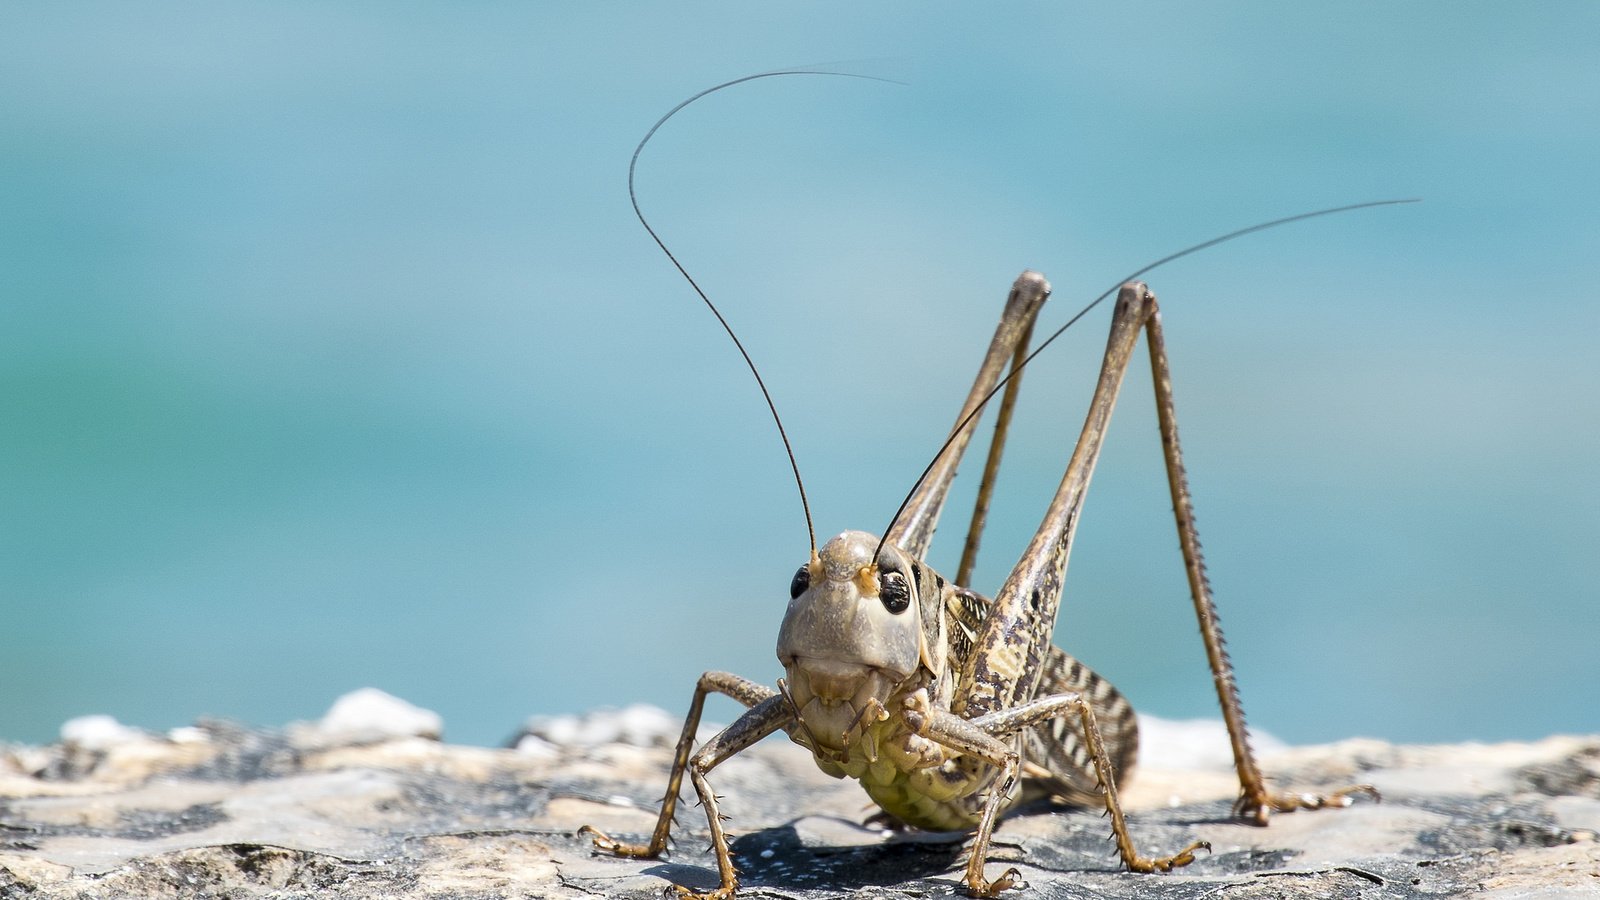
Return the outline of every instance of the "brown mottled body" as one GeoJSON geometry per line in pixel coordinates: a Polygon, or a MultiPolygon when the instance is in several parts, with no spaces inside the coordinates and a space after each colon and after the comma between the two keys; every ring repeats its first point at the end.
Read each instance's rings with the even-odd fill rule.
{"type": "MultiPolygon", "coordinates": [[[[914,827],[975,831],[963,881],[970,895],[991,897],[1020,883],[1016,868],[989,881],[983,867],[995,822],[1027,789],[1105,806],[1122,861],[1133,872],[1166,871],[1192,862],[1200,841],[1166,857],[1145,857],[1136,851],[1117,799],[1117,785],[1130,773],[1139,749],[1136,719],[1126,700],[1108,682],[1050,643],[1081,507],[1139,334],[1147,338],[1168,481],[1191,594],[1241,782],[1237,813],[1262,825],[1271,811],[1345,804],[1366,785],[1324,795],[1268,792],[1255,763],[1202,559],[1177,434],[1171,383],[1156,297],[1138,280],[1120,286],[1099,378],[1078,440],[1040,527],[992,601],[963,586],[971,574],[1036,318],[1051,290],[1042,275],[1029,271],[1017,278],[975,381],[946,443],[916,484],[882,538],[847,530],[817,549],[795,574],[776,649],[787,674],[775,690],[728,673],[707,672],[699,679],[676,751],[660,816],[647,844],[625,844],[587,827],[597,848],[624,856],[655,857],[665,850],[685,771],[706,810],[721,883],[704,897],[725,900],[736,892],[737,878],[708,774],[718,763],[779,729],[810,750],[822,771],[856,779],[887,813],[914,827]],[[977,416],[998,390],[1009,368],[962,560],[952,583],[923,562],[957,468],[975,430],[977,416]],[[705,695],[726,693],[750,709],[696,752],[694,743],[705,695]]],[[[641,140],[629,170],[629,192],[641,223],[714,314],[742,353],[744,348],[710,300],[667,249],[640,211],[632,182],[638,156],[658,128],[689,103],[725,87],[758,78],[815,71],[755,74],[701,92],[664,115],[641,140]]],[[[1164,262],[1264,228],[1335,212],[1404,201],[1381,201],[1289,217],[1233,232],[1167,257],[1164,262]]],[[[785,443],[789,441],[758,371],[744,353],[785,443]]],[[[811,516],[791,453],[809,530],[811,516]]]]}
{"type": "MultiPolygon", "coordinates": [[[[1013,369],[997,426],[997,442],[1002,435],[1035,316],[1050,292],[1043,276],[1025,271],[1013,287],[992,344],[948,443],[882,541],[862,532],[844,532],[830,541],[796,573],[777,649],[788,676],[774,690],[726,673],[707,673],[699,682],[678,748],[660,819],[648,845],[625,844],[590,829],[597,848],[625,856],[655,856],[664,849],[685,770],[707,811],[721,881],[706,897],[724,900],[736,891],[737,879],[707,774],[717,763],[779,729],[812,752],[819,767],[837,777],[855,777],[885,812],[914,827],[976,831],[963,882],[973,896],[993,896],[1020,883],[1015,868],[990,881],[982,871],[995,821],[1029,790],[1105,806],[1123,863],[1132,871],[1157,872],[1188,864],[1207,843],[1195,842],[1169,857],[1143,857],[1134,846],[1115,792],[1137,757],[1138,735],[1134,711],[1116,688],[1050,642],[1078,517],[1124,373],[1141,332],[1148,340],[1176,518],[1195,607],[1232,742],[1241,786],[1238,810],[1248,820],[1264,824],[1269,811],[1345,804],[1364,785],[1327,795],[1267,792],[1254,761],[1203,567],[1176,433],[1170,383],[1155,297],[1142,283],[1131,282],[1120,289],[1102,369],[1080,437],[1040,528],[993,600],[949,582],[921,561],[977,415],[1009,364],[1013,369]],[[751,709],[691,756],[704,695],[712,691],[729,694],[751,709]]],[[[970,558],[1000,457],[991,451],[968,544],[970,558]]]]}

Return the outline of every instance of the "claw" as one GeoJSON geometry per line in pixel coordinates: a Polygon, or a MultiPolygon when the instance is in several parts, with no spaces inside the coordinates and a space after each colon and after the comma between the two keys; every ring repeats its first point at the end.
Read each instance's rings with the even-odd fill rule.
{"type": "Polygon", "coordinates": [[[1288,792],[1273,794],[1263,791],[1258,794],[1244,794],[1234,804],[1233,810],[1236,816],[1257,825],[1265,826],[1272,812],[1291,812],[1302,809],[1311,810],[1327,808],[1342,808],[1352,805],[1354,794],[1368,794],[1376,801],[1381,801],[1381,796],[1374,786],[1369,784],[1358,784],[1325,794],[1288,792]]]}
{"type": "Polygon", "coordinates": [[[1195,861],[1195,851],[1204,850],[1209,854],[1212,849],[1211,844],[1206,841],[1196,841],[1183,849],[1179,853],[1159,862],[1165,864],[1159,866],[1160,871],[1166,872],[1174,868],[1185,866],[1195,861]]]}
{"type": "Polygon", "coordinates": [[[1000,877],[992,881],[984,881],[981,876],[975,881],[969,880],[967,886],[969,896],[981,898],[991,898],[998,897],[1003,890],[1024,887],[1019,870],[1013,867],[1003,872],[1000,877]]]}
{"type": "Polygon", "coordinates": [[[617,856],[631,858],[657,858],[660,851],[652,851],[648,845],[639,845],[623,843],[616,840],[592,826],[585,825],[578,828],[577,835],[588,835],[592,837],[594,850],[610,853],[617,856]]]}
{"type": "Polygon", "coordinates": [[[673,884],[669,891],[663,892],[669,895],[675,892],[677,900],[731,900],[735,894],[736,884],[723,885],[711,891],[703,893],[697,893],[690,889],[680,885],[673,884]]]}
{"type": "Polygon", "coordinates": [[[1195,851],[1204,850],[1209,853],[1212,848],[1208,841],[1196,841],[1172,856],[1159,858],[1138,858],[1128,863],[1129,870],[1144,873],[1167,872],[1190,864],[1195,861],[1195,851]]]}
{"type": "Polygon", "coordinates": [[[1353,794],[1366,794],[1373,798],[1374,802],[1381,802],[1382,798],[1380,793],[1372,784],[1357,784],[1326,795],[1329,801],[1336,801],[1336,805],[1342,807],[1353,804],[1353,794]]]}

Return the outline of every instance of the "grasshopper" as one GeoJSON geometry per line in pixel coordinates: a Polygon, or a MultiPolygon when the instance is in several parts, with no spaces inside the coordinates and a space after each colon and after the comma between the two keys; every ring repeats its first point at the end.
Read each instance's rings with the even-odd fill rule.
{"type": "MultiPolygon", "coordinates": [[[[1143,856],[1130,836],[1116,791],[1134,767],[1138,745],[1137,719],[1129,702],[1111,683],[1050,642],[1080,512],[1120,388],[1141,333],[1147,341],[1167,475],[1188,584],[1231,745],[1241,790],[1233,812],[1247,822],[1265,826],[1271,813],[1345,805],[1374,788],[1361,784],[1324,794],[1270,791],[1255,761],[1205,569],[1178,438],[1171,380],[1156,295],[1136,277],[1170,260],[1267,227],[1347,209],[1408,201],[1380,201],[1301,215],[1253,226],[1181,251],[1136,271],[1118,287],[1108,342],[1085,424],[1042,523],[993,600],[964,586],[972,570],[1024,365],[1065,331],[1065,325],[1029,352],[1034,323],[1051,290],[1043,275],[1027,270],[1014,282],[984,360],[945,443],[881,536],[846,530],[812,552],[794,574],[776,649],[786,674],[773,688],[727,672],[706,671],[695,687],[655,828],[646,844],[628,844],[584,825],[597,850],[625,857],[654,858],[664,852],[686,771],[706,814],[721,884],[705,895],[675,885],[681,897],[728,900],[739,884],[709,773],[719,764],[778,730],[810,751],[824,773],[857,779],[888,817],[918,829],[975,831],[963,878],[970,895],[989,898],[1022,884],[1014,867],[989,880],[983,869],[996,820],[1023,799],[1047,795],[1082,805],[1104,805],[1122,863],[1135,872],[1164,872],[1189,864],[1210,844],[1198,840],[1167,856],[1143,856]],[[923,561],[952,482],[984,406],[1004,386],[964,552],[955,579],[947,579],[923,561]],[[696,750],[694,745],[705,697],[724,693],[749,709],[696,750]]],[[[809,531],[810,512],[787,436],[760,375],[728,323],[645,220],[632,185],[639,153],[660,126],[693,101],[733,84],[778,74],[837,74],[801,71],[750,75],[701,92],[662,116],[633,152],[628,189],[641,223],[712,311],[739,349],[764,394],[793,466],[809,531]]],[[[1070,326],[1112,290],[1068,321],[1070,326]]]]}

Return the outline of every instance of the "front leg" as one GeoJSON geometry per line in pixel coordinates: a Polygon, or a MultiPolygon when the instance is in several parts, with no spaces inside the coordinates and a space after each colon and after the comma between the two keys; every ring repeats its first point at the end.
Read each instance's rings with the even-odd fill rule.
{"type": "Polygon", "coordinates": [[[706,894],[697,894],[681,886],[674,885],[681,900],[728,900],[734,895],[737,885],[737,873],[733,865],[726,835],[723,829],[718,797],[712,789],[706,776],[712,768],[781,728],[795,721],[788,698],[774,694],[745,713],[731,725],[706,743],[690,761],[688,766],[692,783],[706,812],[720,879],[719,887],[706,894]]]}
{"type": "MultiPolygon", "coordinates": [[[[661,811],[649,843],[641,845],[619,842],[591,826],[582,826],[578,833],[591,835],[596,849],[629,858],[656,858],[665,850],[681,788],[682,780],[699,726],[705,697],[713,692],[729,696],[748,707],[756,707],[763,702],[777,697],[777,691],[729,672],[703,672],[696,686],[688,715],[675,750],[669,783],[661,805],[661,811]]],[[[733,731],[752,714],[747,712],[722,734],[733,731]]]]}

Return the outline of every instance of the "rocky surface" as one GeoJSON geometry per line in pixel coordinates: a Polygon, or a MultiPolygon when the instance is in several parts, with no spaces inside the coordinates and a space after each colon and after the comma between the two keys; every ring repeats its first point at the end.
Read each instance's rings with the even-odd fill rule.
{"type": "MultiPolygon", "coordinates": [[[[359,700],[342,699],[322,722],[266,731],[210,721],[157,736],[99,717],[69,722],[55,746],[0,746],[0,898],[354,898],[659,897],[669,881],[707,889],[716,883],[698,807],[684,804],[674,853],[659,862],[597,857],[575,829],[586,823],[617,833],[643,835],[652,825],[678,723],[668,714],[646,708],[530,722],[512,750],[442,745],[437,717],[374,691],[359,700]]],[[[1134,836],[1146,852],[1169,852],[1194,839],[1209,840],[1215,851],[1175,874],[1148,877],[1118,871],[1104,820],[1092,813],[1040,805],[1006,820],[997,831],[989,874],[1016,864],[1029,884],[1017,897],[1421,897],[1475,893],[1498,898],[1600,896],[1600,737],[1554,737],[1528,744],[1402,746],[1367,740],[1266,752],[1262,763],[1279,784],[1309,789],[1373,782],[1385,797],[1347,809],[1277,816],[1267,829],[1236,824],[1227,815],[1235,791],[1218,725],[1146,722],[1147,761],[1124,792],[1134,836]]],[[[712,778],[731,820],[744,897],[929,897],[957,893],[963,835],[887,832],[864,823],[870,810],[859,787],[821,775],[801,749],[774,738],[720,767],[712,778]]]]}

